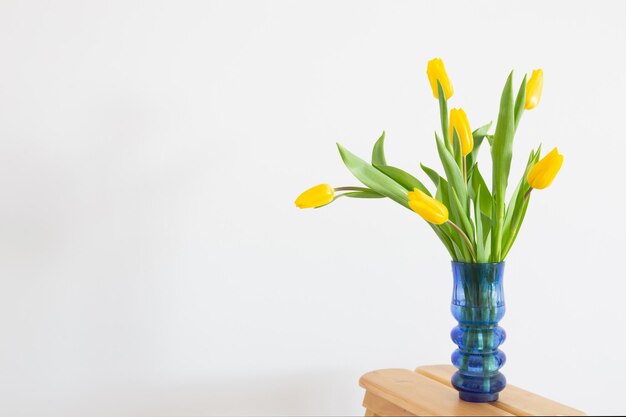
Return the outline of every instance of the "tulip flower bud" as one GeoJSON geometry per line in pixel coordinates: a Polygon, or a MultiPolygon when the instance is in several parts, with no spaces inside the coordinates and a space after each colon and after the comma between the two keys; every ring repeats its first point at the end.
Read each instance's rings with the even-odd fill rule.
{"type": "Polygon", "coordinates": [[[299,208],[316,208],[330,203],[334,197],[334,188],[327,184],[320,184],[305,191],[301,194],[298,197],[295,201],[295,205],[299,208]]]}
{"type": "Polygon", "coordinates": [[[428,62],[427,69],[427,73],[433,94],[434,98],[439,99],[437,80],[441,83],[446,99],[449,99],[453,94],[453,88],[452,84],[449,79],[442,60],[438,58],[434,58],[428,62]]]}
{"type": "Polygon", "coordinates": [[[437,225],[445,223],[448,219],[449,213],[445,205],[439,201],[427,195],[423,192],[416,188],[413,191],[408,193],[409,199],[409,207],[427,221],[437,225]]]}
{"type": "Polygon", "coordinates": [[[541,98],[543,85],[543,73],[542,69],[533,70],[532,74],[526,85],[525,109],[530,110],[534,108],[538,105],[541,98]]]}
{"type": "Polygon", "coordinates": [[[456,129],[460,142],[463,156],[468,155],[473,150],[474,144],[472,133],[467,116],[463,109],[456,109],[452,108],[450,112],[450,142],[453,143],[453,134],[456,129]]]}
{"type": "Polygon", "coordinates": [[[549,186],[552,182],[561,168],[563,161],[563,155],[559,154],[557,148],[555,148],[532,167],[528,174],[527,179],[530,187],[538,189],[543,189],[549,186]]]}

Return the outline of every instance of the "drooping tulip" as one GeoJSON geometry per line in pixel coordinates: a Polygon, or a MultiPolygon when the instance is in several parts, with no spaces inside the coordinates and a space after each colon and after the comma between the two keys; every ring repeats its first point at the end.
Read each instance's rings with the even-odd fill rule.
{"type": "Polygon", "coordinates": [[[563,161],[563,155],[559,154],[558,149],[556,147],[532,167],[527,176],[527,180],[531,188],[543,189],[549,186],[552,182],[561,168],[563,161]]]}
{"type": "Polygon", "coordinates": [[[306,208],[316,208],[330,203],[334,197],[334,188],[327,184],[319,184],[301,193],[295,201],[295,205],[299,208],[303,209],[306,208]]]}
{"type": "Polygon", "coordinates": [[[427,73],[430,84],[433,94],[434,98],[439,99],[437,80],[441,83],[446,99],[449,99],[453,94],[453,87],[451,82],[445,69],[443,62],[440,58],[434,58],[428,62],[427,69],[427,73]]]}
{"type": "Polygon", "coordinates": [[[450,112],[450,142],[453,143],[453,133],[456,129],[460,142],[462,154],[465,156],[469,154],[473,150],[474,144],[473,137],[467,116],[464,110],[460,108],[457,109],[453,108],[450,112]]]}
{"type": "Polygon", "coordinates": [[[431,223],[439,225],[445,223],[448,219],[449,214],[446,206],[439,201],[427,195],[423,192],[416,188],[413,191],[408,193],[409,199],[409,207],[427,221],[431,223]]]}
{"type": "Polygon", "coordinates": [[[538,105],[541,98],[543,85],[543,73],[542,69],[533,70],[532,74],[526,85],[525,109],[530,110],[534,108],[538,105]]]}

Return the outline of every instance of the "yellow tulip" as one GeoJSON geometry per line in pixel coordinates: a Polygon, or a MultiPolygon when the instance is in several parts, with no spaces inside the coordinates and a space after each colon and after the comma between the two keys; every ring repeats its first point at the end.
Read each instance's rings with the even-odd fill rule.
{"type": "Polygon", "coordinates": [[[451,81],[450,81],[446,71],[442,60],[438,58],[434,58],[428,62],[427,69],[427,73],[428,77],[433,93],[434,98],[439,98],[438,91],[437,80],[441,83],[446,99],[449,99],[453,94],[453,87],[451,81]]]}
{"type": "Polygon", "coordinates": [[[413,192],[408,192],[409,200],[409,207],[413,210],[427,221],[431,223],[439,225],[445,223],[448,219],[449,213],[445,205],[439,201],[427,195],[423,192],[415,188],[413,192]]]}
{"type": "Polygon", "coordinates": [[[472,133],[467,116],[463,109],[456,109],[452,108],[450,112],[450,142],[453,143],[453,133],[455,129],[459,138],[463,156],[467,155],[472,151],[474,144],[472,133]]]}
{"type": "Polygon", "coordinates": [[[542,94],[543,82],[543,73],[542,69],[533,70],[532,74],[526,86],[525,109],[530,110],[536,107],[539,103],[542,94]]]}
{"type": "Polygon", "coordinates": [[[552,182],[561,168],[563,161],[563,155],[559,154],[557,148],[555,148],[532,167],[527,177],[528,183],[532,188],[543,189],[549,186],[552,182]]]}
{"type": "Polygon", "coordinates": [[[330,203],[334,197],[334,188],[327,184],[320,184],[305,191],[301,194],[298,197],[295,201],[295,205],[299,208],[316,208],[330,203]]]}

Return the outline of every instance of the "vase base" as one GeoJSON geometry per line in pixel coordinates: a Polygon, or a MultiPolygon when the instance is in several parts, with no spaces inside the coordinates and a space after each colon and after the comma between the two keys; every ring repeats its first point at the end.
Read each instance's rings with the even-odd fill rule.
{"type": "Polygon", "coordinates": [[[464,401],[480,403],[497,401],[499,397],[499,393],[479,393],[463,392],[459,392],[459,398],[464,401]]]}

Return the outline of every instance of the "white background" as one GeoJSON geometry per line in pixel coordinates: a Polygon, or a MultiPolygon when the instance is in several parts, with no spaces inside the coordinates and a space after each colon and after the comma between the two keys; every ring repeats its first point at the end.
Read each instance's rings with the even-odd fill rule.
{"type": "MultiPolygon", "coordinates": [[[[425,74],[428,59],[442,56],[456,90],[450,105],[466,109],[473,128],[495,119],[501,90],[509,70],[515,69],[516,88],[523,74],[541,66],[546,74],[541,105],[524,115],[516,139],[512,182],[517,182],[530,149],[542,142],[546,150],[558,145],[566,161],[552,187],[535,193],[521,234],[508,259],[506,277],[507,314],[501,324],[507,331],[505,375],[511,383],[592,413],[623,413],[625,323],[626,319],[624,257],[626,229],[624,210],[626,47],[626,9],[624,1],[486,2],[177,2],[173,1],[33,2],[1,0],[0,15],[0,415],[15,416],[141,416],[362,414],[359,375],[374,369],[448,362],[454,347],[449,339],[451,278],[448,255],[424,221],[389,200],[341,200],[322,210],[297,211],[292,200],[313,184],[357,185],[336,153],[335,140],[367,159],[374,140],[386,129],[388,161],[427,179],[417,168],[420,161],[439,168],[432,132],[438,128],[438,111],[425,74]]],[[[489,166],[488,151],[482,150],[482,165],[489,166]]]]}

